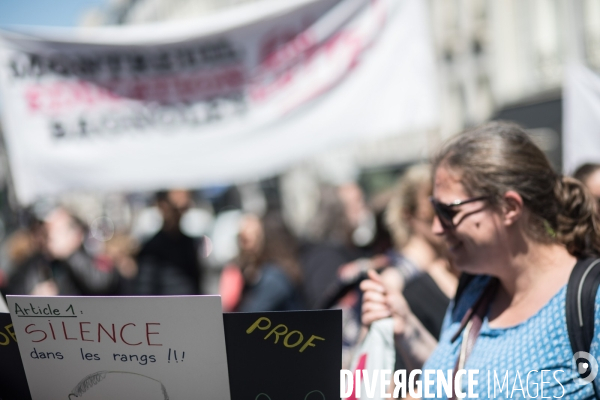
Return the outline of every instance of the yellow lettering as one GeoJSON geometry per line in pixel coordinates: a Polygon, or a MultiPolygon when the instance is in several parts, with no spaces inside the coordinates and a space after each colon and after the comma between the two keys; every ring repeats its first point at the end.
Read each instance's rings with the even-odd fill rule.
{"type": "Polygon", "coordinates": [[[326,339],[316,336],[317,335],[312,335],[307,341],[301,348],[299,351],[299,352],[303,352],[308,346],[313,347],[315,347],[315,344],[312,343],[313,340],[322,340],[324,341],[326,339]]]}
{"type": "Polygon", "coordinates": [[[10,324],[5,326],[5,330],[9,333],[15,342],[17,342],[16,334],[15,334],[13,325],[12,323],[10,324]]]}
{"type": "Polygon", "coordinates": [[[287,334],[285,338],[284,339],[283,343],[285,347],[292,348],[298,346],[303,340],[303,336],[301,332],[296,330],[294,330],[287,334]],[[289,338],[295,333],[296,333],[299,335],[299,339],[294,344],[290,345],[288,342],[289,338]]]}
{"type": "Polygon", "coordinates": [[[261,317],[257,320],[246,330],[247,334],[251,333],[257,328],[261,330],[265,330],[269,328],[271,326],[271,322],[268,318],[264,317],[261,317]],[[261,321],[265,321],[269,324],[268,325],[263,327],[260,326],[261,321]]]}
{"type": "Polygon", "coordinates": [[[285,325],[281,324],[279,324],[274,328],[266,335],[264,339],[266,340],[270,335],[274,333],[276,337],[275,338],[275,342],[273,343],[278,343],[279,336],[281,336],[287,334],[288,330],[288,329],[285,325]],[[281,327],[285,330],[281,332],[276,329],[280,328],[281,327]]]}

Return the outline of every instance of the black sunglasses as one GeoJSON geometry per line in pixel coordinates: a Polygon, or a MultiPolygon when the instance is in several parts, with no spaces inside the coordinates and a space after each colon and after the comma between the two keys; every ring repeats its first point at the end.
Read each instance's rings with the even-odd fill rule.
{"type": "Polygon", "coordinates": [[[442,225],[447,228],[456,228],[453,220],[456,215],[460,212],[454,208],[464,204],[489,199],[491,196],[478,196],[480,197],[471,198],[464,200],[458,200],[448,204],[442,203],[438,201],[432,197],[429,197],[435,212],[439,219],[442,225]]]}

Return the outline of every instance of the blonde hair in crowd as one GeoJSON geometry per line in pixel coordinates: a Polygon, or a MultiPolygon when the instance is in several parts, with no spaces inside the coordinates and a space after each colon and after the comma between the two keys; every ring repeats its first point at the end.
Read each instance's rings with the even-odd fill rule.
{"type": "Polygon", "coordinates": [[[385,222],[392,235],[395,247],[399,250],[407,243],[412,232],[407,219],[408,216],[414,216],[418,207],[418,194],[420,189],[426,186],[431,190],[432,181],[431,166],[423,163],[414,165],[408,168],[398,181],[393,195],[385,211],[385,222]]]}

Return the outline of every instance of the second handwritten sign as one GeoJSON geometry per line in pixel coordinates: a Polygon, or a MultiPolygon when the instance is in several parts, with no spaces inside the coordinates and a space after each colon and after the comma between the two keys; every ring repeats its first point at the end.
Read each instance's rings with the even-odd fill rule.
{"type": "Polygon", "coordinates": [[[339,399],[339,373],[341,366],[341,328],[342,324],[341,310],[324,310],[322,311],[304,311],[224,314],[224,321],[231,394],[232,400],[328,400],[339,399]]]}

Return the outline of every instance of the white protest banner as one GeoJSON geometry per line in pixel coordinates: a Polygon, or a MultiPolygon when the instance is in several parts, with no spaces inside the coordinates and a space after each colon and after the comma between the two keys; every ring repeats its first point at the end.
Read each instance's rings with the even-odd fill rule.
{"type": "Polygon", "coordinates": [[[600,75],[582,65],[572,65],[567,68],[565,83],[563,91],[563,170],[567,173],[573,173],[577,167],[584,163],[589,162],[600,163],[600,75]]]}
{"type": "Polygon", "coordinates": [[[228,374],[220,298],[216,296],[144,297],[54,297],[8,296],[8,302],[22,360],[33,400],[114,399],[146,400],[151,399],[230,399],[228,374]]]}
{"type": "Polygon", "coordinates": [[[18,199],[26,204],[39,196],[75,189],[106,190],[149,190],[168,187],[233,183],[279,173],[293,163],[324,150],[360,139],[377,139],[387,135],[410,134],[437,126],[437,104],[434,60],[427,22],[426,3],[420,0],[309,0],[279,1],[265,0],[190,22],[161,25],[65,30],[43,30],[0,33],[0,84],[4,128],[18,199]]]}

